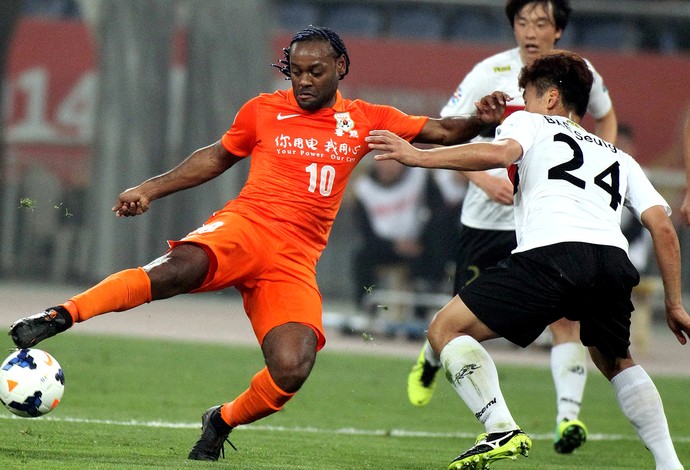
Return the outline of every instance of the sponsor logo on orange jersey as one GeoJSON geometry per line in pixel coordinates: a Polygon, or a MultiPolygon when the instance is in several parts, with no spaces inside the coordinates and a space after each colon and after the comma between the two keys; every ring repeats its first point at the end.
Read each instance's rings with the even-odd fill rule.
{"type": "Polygon", "coordinates": [[[336,135],[340,136],[344,135],[345,132],[349,132],[352,137],[356,137],[356,131],[353,131],[355,124],[351,117],[349,112],[335,113],[334,117],[336,121],[336,135]]]}

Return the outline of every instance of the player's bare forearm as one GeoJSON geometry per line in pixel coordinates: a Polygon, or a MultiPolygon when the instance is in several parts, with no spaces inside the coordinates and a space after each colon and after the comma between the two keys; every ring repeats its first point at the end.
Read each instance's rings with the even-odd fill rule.
{"type": "Polygon", "coordinates": [[[513,205],[513,183],[506,177],[501,177],[492,175],[484,171],[467,171],[461,173],[471,182],[488,195],[490,199],[500,204],[509,205],[513,205]]]}
{"type": "Polygon", "coordinates": [[[484,170],[496,168],[504,168],[510,165],[515,159],[510,156],[504,140],[496,143],[479,142],[448,147],[439,147],[427,150],[421,166],[453,169],[456,170],[471,171],[484,170]]]}
{"type": "Polygon", "coordinates": [[[484,97],[475,103],[476,113],[472,115],[467,115],[430,119],[413,141],[420,143],[427,143],[443,145],[454,145],[466,142],[477,136],[481,132],[486,129],[499,124],[504,113],[507,101],[511,100],[510,95],[497,91],[484,97]]]}
{"type": "Polygon", "coordinates": [[[366,139],[371,149],[383,152],[374,158],[380,160],[394,159],[408,166],[412,166],[428,168],[438,168],[467,171],[484,170],[493,168],[506,167],[515,161],[521,154],[521,146],[511,139],[489,143],[474,143],[445,147],[437,147],[432,149],[422,150],[416,148],[398,136],[386,130],[373,130],[366,139]]]}
{"type": "Polygon", "coordinates": [[[618,127],[617,117],[613,108],[611,108],[607,114],[595,121],[595,134],[605,140],[615,145],[617,137],[618,127]]]}
{"type": "Polygon", "coordinates": [[[143,183],[152,189],[152,199],[157,199],[179,191],[200,185],[220,175],[238,161],[238,158],[231,158],[230,154],[218,142],[212,145],[198,149],[177,166],[168,172],[150,179],[143,183]]]}
{"type": "Polygon", "coordinates": [[[461,144],[467,142],[478,135],[489,126],[481,120],[475,115],[470,115],[466,116],[449,117],[439,120],[440,123],[446,131],[441,141],[436,143],[447,146],[461,144]]]}
{"type": "Polygon", "coordinates": [[[686,335],[690,335],[690,316],[684,311],[682,296],[680,253],[680,246],[674,226],[662,206],[655,206],[646,210],[641,217],[643,225],[648,228],[651,234],[656,258],[663,284],[667,319],[667,323],[681,344],[686,344],[687,340],[686,335]]]}
{"type": "Polygon", "coordinates": [[[681,288],[680,247],[675,229],[665,213],[661,215],[651,213],[652,211],[656,212],[664,210],[659,206],[656,206],[647,210],[643,215],[643,222],[649,229],[652,236],[655,254],[657,262],[664,286],[665,296],[665,300],[667,304],[675,304],[682,303],[681,288]],[[650,219],[654,220],[650,225],[649,221],[650,219]]]}
{"type": "Polygon", "coordinates": [[[148,179],[137,186],[126,190],[120,194],[117,201],[112,210],[119,216],[131,216],[140,215],[147,211],[152,201],[176,192],[203,184],[221,174],[240,159],[228,153],[218,141],[215,144],[199,149],[194,152],[182,162],[170,171],[148,179]]]}
{"type": "Polygon", "coordinates": [[[660,241],[654,243],[657,260],[664,288],[664,296],[667,324],[681,344],[687,344],[687,335],[690,335],[690,317],[685,310],[683,305],[682,294],[680,266],[680,251],[677,238],[674,229],[670,223],[673,232],[673,236],[667,231],[665,236],[659,237],[660,241]]]}

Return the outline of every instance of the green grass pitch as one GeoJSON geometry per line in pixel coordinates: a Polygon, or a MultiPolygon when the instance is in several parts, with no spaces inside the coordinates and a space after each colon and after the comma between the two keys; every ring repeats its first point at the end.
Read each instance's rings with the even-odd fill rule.
{"type": "MultiPolygon", "coordinates": [[[[413,359],[322,351],[307,384],[282,411],[259,422],[237,429],[229,436],[239,451],[226,447],[226,459],[213,464],[185,460],[188,452],[199,435],[200,416],[208,407],[231,399],[246,388],[252,376],[263,364],[258,348],[72,334],[70,333],[43,342],[40,346],[58,358],[66,375],[66,391],[60,406],[48,416],[37,419],[19,419],[0,408],[0,469],[107,469],[198,468],[269,469],[445,469],[452,459],[471,445],[482,428],[442,377],[433,401],[425,408],[415,408],[406,401],[406,378],[413,359]]],[[[610,385],[595,371],[590,371],[581,418],[589,427],[591,439],[573,455],[556,455],[551,446],[555,415],[555,398],[549,369],[498,365],[503,392],[517,421],[535,441],[529,457],[495,463],[492,470],[651,469],[654,461],[618,409],[610,385]]],[[[663,399],[669,423],[682,462],[690,465],[690,379],[654,377],[663,399]]]]}

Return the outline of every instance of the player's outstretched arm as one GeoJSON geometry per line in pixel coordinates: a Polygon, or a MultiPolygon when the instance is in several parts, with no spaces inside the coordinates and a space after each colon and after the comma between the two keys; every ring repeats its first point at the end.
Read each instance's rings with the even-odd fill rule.
{"type": "Polygon", "coordinates": [[[680,255],[680,247],[677,235],[673,224],[662,206],[654,206],[642,212],[641,219],[644,226],[649,230],[652,237],[656,259],[663,282],[666,314],[668,326],[681,344],[687,344],[687,338],[690,334],[690,317],[684,308],[682,298],[680,255]]]}
{"type": "Polygon", "coordinates": [[[454,145],[466,142],[477,136],[481,132],[486,129],[499,124],[505,111],[506,103],[512,99],[509,95],[499,91],[495,91],[490,95],[485,96],[479,101],[475,103],[476,109],[475,114],[440,118],[430,118],[420,132],[412,142],[445,145],[454,145]]]}
{"type": "Polygon", "coordinates": [[[241,158],[230,154],[219,141],[211,145],[197,150],[170,171],[151,178],[132,188],[127,189],[119,195],[118,200],[112,208],[117,217],[140,215],[147,211],[152,201],[176,192],[202,184],[218,176],[238,162],[241,158]]]}
{"type": "Polygon", "coordinates": [[[507,139],[491,142],[480,142],[420,150],[395,134],[387,130],[372,130],[366,140],[370,149],[383,152],[373,157],[377,160],[386,160],[393,159],[408,166],[473,171],[494,168],[506,167],[515,162],[522,154],[522,147],[514,139],[507,139]]]}

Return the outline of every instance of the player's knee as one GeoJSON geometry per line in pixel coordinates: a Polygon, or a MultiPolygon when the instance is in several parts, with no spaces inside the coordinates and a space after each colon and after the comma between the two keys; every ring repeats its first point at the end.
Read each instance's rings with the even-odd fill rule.
{"type": "Polygon", "coordinates": [[[302,354],[304,355],[282,355],[267,362],[270,374],[277,386],[287,393],[293,393],[300,389],[308,377],[313,367],[315,360],[315,355],[302,354]]]}
{"type": "Polygon", "coordinates": [[[154,300],[168,298],[180,294],[189,292],[201,286],[206,276],[210,264],[207,253],[199,246],[187,244],[177,246],[172,250],[144,267],[151,280],[152,297],[154,300]]]}
{"type": "Polygon", "coordinates": [[[565,318],[562,318],[552,323],[549,327],[553,336],[553,341],[554,345],[569,342],[580,342],[580,329],[579,322],[569,320],[565,318]]]}
{"type": "Polygon", "coordinates": [[[284,391],[290,393],[297,391],[307,379],[315,362],[318,340],[315,333],[309,326],[299,323],[287,323],[271,329],[264,338],[262,348],[267,367],[276,384],[284,391]]]}
{"type": "Polygon", "coordinates": [[[611,353],[607,354],[595,347],[589,347],[590,357],[597,368],[609,381],[614,377],[624,370],[635,365],[636,365],[628,349],[627,357],[617,357],[611,353]]]}
{"type": "Polygon", "coordinates": [[[438,322],[434,319],[429,326],[427,334],[427,338],[432,348],[438,357],[441,351],[447,342],[451,340],[452,338],[448,336],[448,332],[443,329],[438,322]]]}

